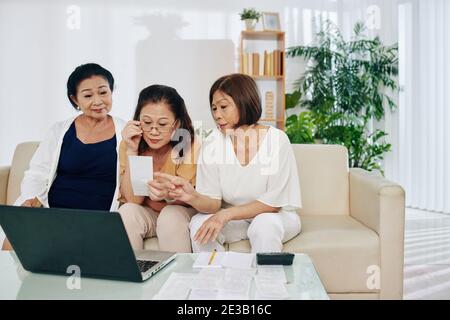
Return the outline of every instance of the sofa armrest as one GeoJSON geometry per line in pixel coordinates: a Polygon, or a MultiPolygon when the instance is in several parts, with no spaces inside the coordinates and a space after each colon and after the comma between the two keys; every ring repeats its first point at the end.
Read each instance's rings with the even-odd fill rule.
{"type": "Polygon", "coordinates": [[[7,191],[8,181],[10,170],[10,166],[1,166],[0,169],[0,204],[6,204],[7,195],[7,191]]]}
{"type": "Polygon", "coordinates": [[[379,175],[357,168],[352,168],[349,175],[350,185],[350,213],[353,218],[364,224],[379,234],[380,242],[380,299],[402,299],[403,293],[404,241],[405,207],[405,193],[403,188],[399,185],[386,179],[379,175]]]}

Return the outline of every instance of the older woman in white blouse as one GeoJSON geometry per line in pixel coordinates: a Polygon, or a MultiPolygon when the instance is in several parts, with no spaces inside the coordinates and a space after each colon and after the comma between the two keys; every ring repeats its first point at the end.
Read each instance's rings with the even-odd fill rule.
{"type": "Polygon", "coordinates": [[[261,104],[256,84],[251,77],[240,74],[233,74],[219,78],[213,85],[210,91],[210,104],[213,117],[218,127],[203,144],[197,168],[197,185],[195,190],[181,178],[161,175],[172,182],[170,197],[186,202],[199,211],[192,219],[190,225],[193,252],[218,250],[223,252],[224,244],[249,239],[252,247],[252,252],[280,252],[284,243],[299,234],[301,227],[300,218],[296,211],[301,205],[300,189],[295,159],[289,140],[284,132],[273,127],[265,126],[257,123],[261,116],[261,104]]]}

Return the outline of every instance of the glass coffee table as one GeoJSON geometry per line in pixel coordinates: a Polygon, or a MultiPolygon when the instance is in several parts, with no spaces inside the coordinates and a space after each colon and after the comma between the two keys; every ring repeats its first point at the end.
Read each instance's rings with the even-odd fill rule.
{"type": "MultiPolygon", "coordinates": [[[[192,268],[197,254],[178,254],[176,259],[150,279],[142,283],[135,283],[87,278],[81,277],[79,282],[69,274],[65,276],[31,273],[24,270],[14,253],[10,252],[0,251],[0,299],[123,299],[150,300],[154,298],[172,273],[196,273],[200,270],[192,268]]],[[[289,294],[289,299],[298,300],[328,300],[329,298],[310,258],[305,254],[295,254],[293,266],[284,266],[285,275],[287,283],[286,288],[289,294]]],[[[249,295],[250,300],[255,298],[255,284],[252,279],[249,295]]]]}

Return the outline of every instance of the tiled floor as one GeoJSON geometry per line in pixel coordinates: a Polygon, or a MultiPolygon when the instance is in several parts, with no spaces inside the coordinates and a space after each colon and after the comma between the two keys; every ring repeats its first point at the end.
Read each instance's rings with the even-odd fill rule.
{"type": "Polygon", "coordinates": [[[450,299],[450,215],[447,215],[411,209],[407,209],[406,214],[405,237],[405,256],[404,279],[404,299],[450,299]]]}

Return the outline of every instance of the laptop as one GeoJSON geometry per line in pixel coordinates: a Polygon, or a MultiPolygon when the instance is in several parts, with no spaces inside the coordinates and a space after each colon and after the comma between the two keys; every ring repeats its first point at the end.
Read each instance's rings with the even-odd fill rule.
{"type": "Polygon", "coordinates": [[[138,282],[143,282],[151,277],[175,259],[176,254],[172,252],[156,251],[133,251],[120,215],[116,212],[70,209],[17,207],[0,205],[0,224],[24,269],[33,272],[71,276],[76,269],[81,277],[86,277],[138,282]]]}

